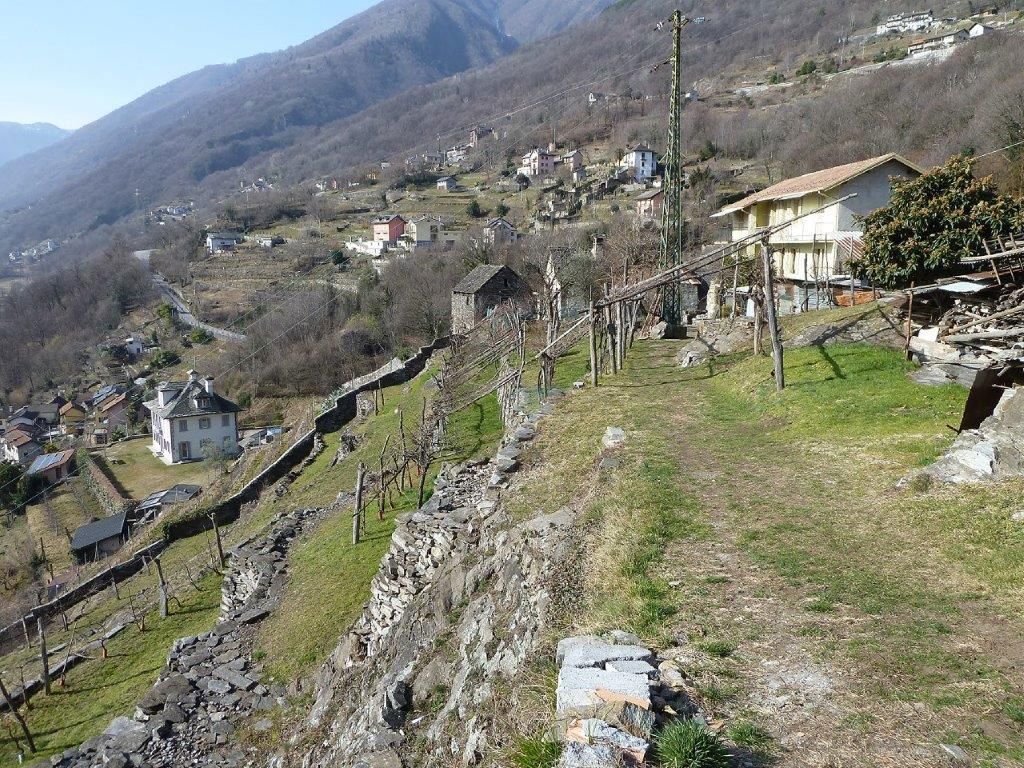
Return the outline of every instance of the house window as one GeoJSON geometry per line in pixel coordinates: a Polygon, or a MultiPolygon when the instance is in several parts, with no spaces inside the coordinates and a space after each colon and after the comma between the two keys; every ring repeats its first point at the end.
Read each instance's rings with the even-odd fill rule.
{"type": "Polygon", "coordinates": [[[188,432],[188,424],[187,420],[182,420],[178,422],[178,428],[180,432],[188,432]]]}
{"type": "Polygon", "coordinates": [[[189,442],[179,442],[179,460],[187,460],[191,458],[191,451],[189,442]]]}
{"type": "Polygon", "coordinates": [[[199,419],[199,429],[204,430],[209,429],[211,425],[210,418],[204,417],[199,419]]]}
{"type": "Polygon", "coordinates": [[[221,416],[221,423],[222,427],[230,427],[230,415],[226,414],[221,416]]]}

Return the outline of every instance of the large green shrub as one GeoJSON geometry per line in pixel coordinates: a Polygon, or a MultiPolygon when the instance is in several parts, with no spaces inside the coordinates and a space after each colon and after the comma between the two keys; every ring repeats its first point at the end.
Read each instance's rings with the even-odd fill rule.
{"type": "Polygon", "coordinates": [[[875,285],[888,288],[905,287],[913,281],[920,285],[932,282],[935,278],[970,271],[959,262],[964,258],[984,253],[983,242],[998,235],[1006,235],[1024,230],[1024,205],[1021,201],[999,193],[989,177],[978,179],[973,176],[970,158],[960,156],[950,159],[947,163],[915,179],[894,181],[890,204],[864,217],[864,245],[862,255],[851,260],[851,266],[858,277],[866,277],[875,285]]]}

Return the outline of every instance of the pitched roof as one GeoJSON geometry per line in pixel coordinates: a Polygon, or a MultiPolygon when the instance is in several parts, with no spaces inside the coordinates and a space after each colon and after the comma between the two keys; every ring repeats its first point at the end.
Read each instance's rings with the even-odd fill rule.
{"type": "Polygon", "coordinates": [[[63,405],[60,409],[59,413],[63,416],[73,410],[77,410],[81,412],[84,412],[83,406],[79,405],[80,404],[70,401],[63,405]]]}
{"type": "Polygon", "coordinates": [[[32,475],[38,474],[67,464],[74,456],[74,450],[65,450],[60,452],[41,455],[36,457],[27,470],[27,474],[32,475]]]}
{"type": "Polygon", "coordinates": [[[116,395],[109,397],[103,401],[99,408],[100,411],[105,413],[111,410],[116,406],[125,402],[127,398],[127,393],[121,393],[116,395]]]}
{"type": "Polygon", "coordinates": [[[458,293],[475,293],[481,289],[492,279],[504,270],[507,270],[515,275],[513,271],[504,265],[481,264],[476,267],[467,275],[454,287],[453,292],[458,293]]]}
{"type": "Polygon", "coordinates": [[[785,180],[723,208],[712,217],[718,217],[744,209],[756,203],[784,199],[798,198],[808,194],[830,190],[888,162],[895,161],[920,174],[925,171],[896,153],[889,153],[880,156],[813,172],[785,180]]]}
{"type": "Polygon", "coordinates": [[[489,220],[485,226],[485,229],[496,229],[498,228],[515,229],[514,225],[503,218],[494,218],[489,220]]]}
{"type": "Polygon", "coordinates": [[[654,199],[664,194],[664,190],[661,188],[654,188],[645,192],[637,197],[637,201],[641,201],[654,199]]]}
{"type": "Polygon", "coordinates": [[[20,431],[15,431],[7,433],[6,441],[10,447],[20,447],[32,443],[37,443],[34,437],[20,431]]]}
{"type": "Polygon", "coordinates": [[[70,548],[74,551],[81,550],[94,545],[106,539],[123,534],[126,524],[126,513],[119,514],[107,517],[82,526],[76,529],[73,535],[70,548]]]}
{"type": "Polygon", "coordinates": [[[406,221],[401,215],[397,214],[393,214],[389,215],[384,215],[376,217],[373,222],[375,224],[382,224],[389,223],[397,219],[404,221],[406,221]]]}
{"type": "Polygon", "coordinates": [[[155,411],[160,418],[174,418],[205,415],[215,415],[238,412],[242,410],[238,405],[216,393],[207,393],[201,381],[189,381],[163,408],[158,405],[159,400],[151,401],[145,404],[151,411],[155,411]]]}

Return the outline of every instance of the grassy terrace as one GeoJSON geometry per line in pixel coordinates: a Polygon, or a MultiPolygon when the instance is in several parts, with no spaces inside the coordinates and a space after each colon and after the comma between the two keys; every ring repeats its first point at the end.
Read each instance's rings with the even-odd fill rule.
{"type": "MultiPolygon", "coordinates": [[[[281,608],[261,625],[260,648],[266,655],[267,674],[279,680],[290,680],[307,673],[326,658],[346,629],[356,620],[368,598],[370,583],[388,546],[396,515],[416,508],[417,497],[413,491],[400,498],[381,522],[372,510],[367,516],[367,533],[356,547],[351,546],[351,516],[347,512],[336,514],[319,526],[303,543],[292,550],[287,590],[281,608]]],[[[372,469],[389,434],[394,447],[399,435],[399,408],[404,412],[407,435],[415,428],[425,398],[431,398],[431,370],[410,382],[383,390],[385,405],[380,414],[357,423],[352,430],[361,440],[356,451],[331,468],[340,440],[340,433],[326,435],[327,448],[293,485],[289,493],[275,504],[289,508],[324,505],[333,502],[339,493],[353,491],[360,460],[372,469]]],[[[493,451],[502,433],[495,396],[490,397],[456,416],[449,430],[451,447],[444,460],[455,461],[493,451]]],[[[428,492],[441,465],[436,463],[428,476],[428,492]]]]}
{"type": "Polygon", "coordinates": [[[143,438],[114,444],[105,450],[97,452],[123,489],[134,499],[142,500],[151,493],[179,484],[194,484],[207,487],[217,470],[206,462],[198,462],[173,465],[167,465],[154,456],[150,450],[151,440],[143,438]]]}
{"type": "MultiPolygon", "coordinates": [[[[86,662],[70,672],[63,688],[55,680],[50,697],[41,694],[32,699],[32,709],[24,713],[39,750],[35,755],[25,755],[31,761],[62,752],[99,733],[116,715],[129,715],[134,709],[135,702],[152,684],[165,661],[169,647],[176,638],[200,633],[211,626],[219,609],[220,579],[211,575],[200,583],[201,591],[192,590],[168,619],[162,621],[154,611],[147,618],[147,630],[140,633],[134,624],[108,643],[109,659],[86,662]]],[[[0,765],[11,766],[18,764],[14,743],[5,734],[0,740],[0,765]]],[[[9,657],[4,659],[4,675],[9,686],[14,678],[9,657]]]]}
{"type": "Polygon", "coordinates": [[[1024,482],[989,487],[896,491],[896,480],[935,457],[950,443],[966,394],[960,387],[924,388],[906,377],[910,367],[897,353],[862,344],[787,351],[787,391],[775,394],[769,359],[739,355],[688,371],[674,367],[674,342],[640,342],[621,377],[569,397],[542,428],[528,482],[511,502],[522,513],[576,505],[590,522],[587,570],[591,602],[568,620],[582,630],[626,626],[673,654],[693,680],[696,694],[736,745],[754,753],[757,764],[830,765],[937,765],[943,760],[938,743],[960,744],[978,765],[1024,765],[1024,711],[1020,612],[1024,604],[1024,527],[1011,522],[1024,482]],[[608,426],[622,426],[629,436],[616,469],[596,469],[601,434],[608,426]]]}

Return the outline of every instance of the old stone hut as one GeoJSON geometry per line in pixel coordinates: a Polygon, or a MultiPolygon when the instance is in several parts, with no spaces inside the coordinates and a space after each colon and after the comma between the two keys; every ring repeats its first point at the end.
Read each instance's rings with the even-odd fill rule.
{"type": "Polygon", "coordinates": [[[532,294],[526,282],[513,270],[507,266],[486,264],[477,266],[454,287],[452,297],[452,333],[462,333],[470,329],[502,303],[509,300],[526,309],[532,305],[532,294]]]}

